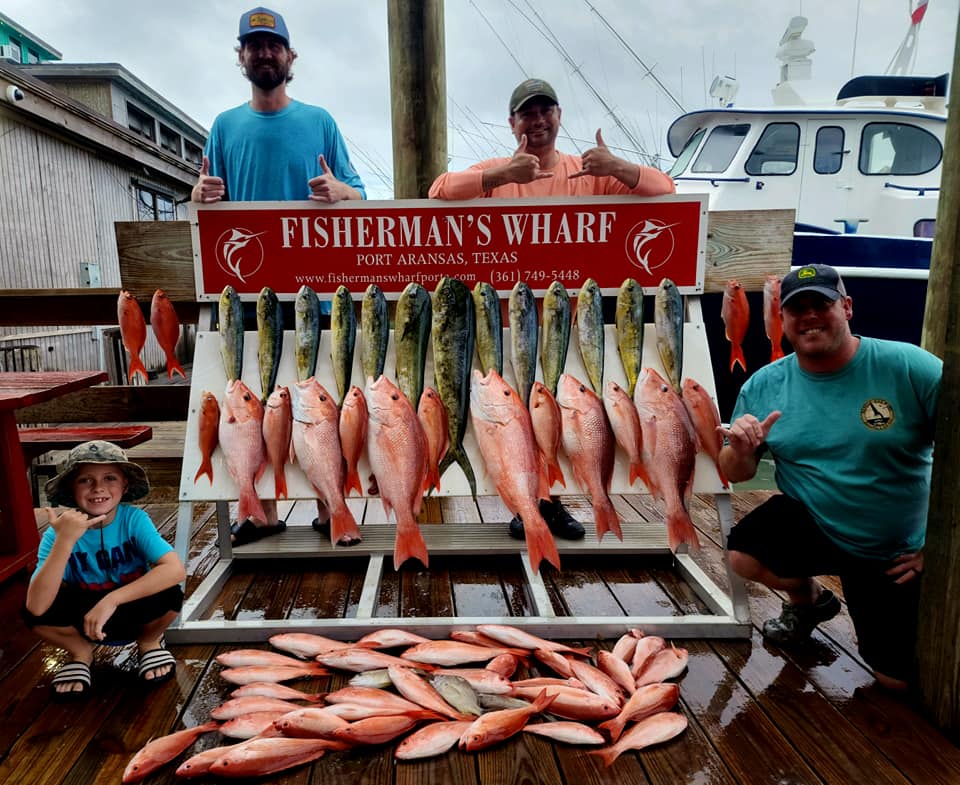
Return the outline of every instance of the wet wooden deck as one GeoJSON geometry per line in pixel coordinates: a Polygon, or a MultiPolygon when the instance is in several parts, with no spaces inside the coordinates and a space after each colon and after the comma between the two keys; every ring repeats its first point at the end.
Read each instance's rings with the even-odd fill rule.
{"type": "MultiPolygon", "coordinates": [[[[580,749],[524,735],[480,754],[454,752],[426,762],[394,763],[392,745],[335,754],[267,781],[294,785],[353,782],[366,785],[536,783],[551,785],[695,783],[699,785],[789,783],[953,785],[960,782],[960,751],[906,704],[878,690],[858,657],[851,623],[845,612],[816,631],[809,645],[787,652],[763,642],[756,625],[779,612],[780,598],[765,589],[752,586],[749,599],[755,625],[751,641],[683,641],[690,652],[689,670],[681,677],[681,708],[691,720],[686,734],[649,752],[624,754],[609,770],[580,749]]],[[[229,691],[212,657],[230,646],[186,645],[172,647],[180,663],[177,679],[149,692],[134,679],[134,655],[129,649],[98,649],[92,698],[83,704],[62,706],[49,701],[49,682],[63,657],[25,632],[17,614],[27,585],[23,576],[0,586],[0,782],[15,785],[115,785],[131,755],[151,737],[203,722],[229,691]]],[[[210,612],[213,618],[306,618],[347,615],[360,598],[364,561],[346,556],[341,560],[324,559],[322,572],[309,563],[285,560],[260,567],[240,564],[210,612]]],[[[563,572],[545,570],[548,589],[557,614],[621,615],[697,613],[700,602],[663,559],[564,557],[563,572]]],[[[518,564],[503,558],[471,558],[468,564],[436,558],[429,573],[418,569],[389,572],[380,593],[377,615],[522,615],[527,607],[518,564]]],[[[187,591],[197,586],[218,559],[212,504],[196,506],[187,591]]],[[[709,498],[695,498],[694,514],[704,546],[697,560],[714,580],[725,586],[716,516],[709,498]]],[[[507,514],[497,499],[484,498],[478,508],[465,499],[431,500],[424,515],[431,520],[506,520],[507,514]]],[[[620,496],[615,502],[626,520],[659,520],[661,515],[646,496],[620,496]]],[[[145,506],[163,533],[172,542],[177,506],[172,499],[145,506]]],[[[312,503],[282,506],[289,525],[310,525],[312,503]]],[[[734,496],[737,518],[766,495],[762,491],[734,496]]],[[[335,688],[346,680],[339,675],[300,685],[317,691],[335,688]]],[[[568,505],[581,520],[590,517],[586,501],[573,496],[568,505]]],[[[149,783],[174,783],[173,765],[148,778],[149,783]]],[[[219,743],[216,733],[199,740],[196,751],[219,743]]]]}

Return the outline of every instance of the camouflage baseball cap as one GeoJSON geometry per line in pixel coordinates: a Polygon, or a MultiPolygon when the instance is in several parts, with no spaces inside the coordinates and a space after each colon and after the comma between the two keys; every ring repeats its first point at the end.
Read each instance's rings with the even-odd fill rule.
{"type": "Polygon", "coordinates": [[[108,441],[96,440],[82,443],[71,450],[59,474],[48,481],[44,487],[49,505],[76,507],[72,484],[73,477],[78,466],[82,464],[117,464],[124,472],[128,480],[128,487],[121,500],[127,502],[139,499],[147,495],[151,489],[144,470],[137,464],[129,461],[123,449],[108,441]]]}

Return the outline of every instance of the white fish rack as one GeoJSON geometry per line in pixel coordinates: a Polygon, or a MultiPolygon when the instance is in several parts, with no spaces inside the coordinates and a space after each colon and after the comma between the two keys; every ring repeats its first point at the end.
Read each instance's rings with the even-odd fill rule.
{"type": "MultiPolygon", "coordinates": [[[[507,623],[545,637],[575,639],[618,636],[628,627],[642,627],[646,632],[676,638],[747,638],[750,634],[750,619],[744,582],[727,568],[729,594],[720,587],[683,551],[673,556],[676,570],[711,612],[678,616],[556,616],[542,577],[533,572],[523,543],[509,538],[501,525],[452,523],[420,527],[431,556],[501,556],[520,558],[532,614],[522,617],[375,617],[374,613],[385,568],[391,569],[395,526],[370,524],[362,526],[363,542],[349,548],[335,547],[308,526],[289,526],[285,532],[239,547],[231,546],[228,503],[239,498],[219,448],[214,455],[214,482],[193,479],[201,460],[198,444],[198,415],[202,391],[209,390],[222,399],[225,383],[218,332],[199,332],[197,338],[184,450],[175,549],[186,564],[194,502],[217,502],[219,562],[186,601],[181,614],[166,635],[174,643],[261,641],[278,632],[310,632],[349,641],[378,628],[399,627],[435,638],[482,623],[507,623]],[[259,564],[275,560],[340,558],[361,556],[368,559],[361,597],[354,616],[346,618],[243,620],[203,619],[239,561],[251,560],[259,564]]],[[[663,556],[669,554],[665,525],[626,523],[622,542],[609,534],[599,543],[592,524],[585,524],[587,535],[582,541],[556,540],[562,563],[564,556],[663,556]]],[[[684,376],[696,379],[716,399],[705,329],[697,296],[688,296],[684,340],[684,376]]],[[[724,547],[733,521],[729,492],[722,488],[712,462],[702,453],[697,459],[695,492],[714,494],[724,547]]],[[[254,393],[260,392],[256,332],[245,335],[243,379],[254,393]]],[[[469,424],[464,442],[476,475],[478,495],[497,495],[486,474],[469,424]]],[[[605,379],[626,383],[617,349],[615,327],[606,326],[605,379]]],[[[314,499],[315,493],[298,466],[288,464],[285,471],[290,499],[314,499]]],[[[330,333],[324,330],[318,355],[317,378],[333,395],[337,394],[329,363],[330,333]]],[[[286,333],[277,384],[292,384],[296,377],[292,331],[286,333]]],[[[470,496],[465,476],[455,464],[441,477],[442,495],[470,496]]],[[[627,462],[619,449],[610,493],[638,493],[643,485],[629,485],[627,462]]],[[[661,370],[652,323],[646,324],[642,364],[661,370]]],[[[573,327],[565,371],[586,382],[573,327]]],[[[274,498],[273,472],[269,467],[257,485],[261,498],[274,498]]],[[[570,495],[580,493],[565,455],[560,458],[570,495]]],[[[353,382],[363,387],[358,330],[353,382]]],[[[514,383],[509,364],[509,330],[504,330],[505,378],[514,383]]],[[[392,377],[394,356],[391,336],[385,372],[392,377]]],[[[425,386],[433,379],[432,356],[428,353],[425,386]]],[[[370,475],[365,456],[360,465],[361,479],[370,475]]]]}

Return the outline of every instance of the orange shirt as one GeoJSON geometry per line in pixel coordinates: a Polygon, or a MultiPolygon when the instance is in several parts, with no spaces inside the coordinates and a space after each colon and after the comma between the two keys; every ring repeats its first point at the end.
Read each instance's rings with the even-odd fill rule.
{"type": "Polygon", "coordinates": [[[448,172],[439,176],[432,185],[429,192],[429,198],[449,200],[466,200],[481,197],[509,198],[632,194],[643,196],[653,196],[675,193],[675,186],[672,178],[655,168],[641,166],[639,180],[634,188],[629,188],[613,176],[600,177],[586,176],[570,179],[570,175],[581,171],[581,157],[559,152],[559,162],[551,169],[540,170],[553,173],[553,177],[536,180],[523,184],[509,183],[485,192],[482,187],[483,170],[507,163],[511,158],[497,158],[485,160],[459,172],[448,172]]]}

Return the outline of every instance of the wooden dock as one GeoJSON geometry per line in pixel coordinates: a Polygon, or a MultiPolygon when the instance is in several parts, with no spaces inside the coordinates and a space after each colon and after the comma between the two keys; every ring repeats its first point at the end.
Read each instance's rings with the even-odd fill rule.
{"type": "MultiPolygon", "coordinates": [[[[751,641],[677,641],[690,651],[689,669],[681,678],[681,710],[691,719],[687,733],[667,744],[642,753],[627,753],[608,770],[584,750],[525,735],[476,755],[456,751],[429,761],[395,763],[392,745],[331,754],[316,763],[267,779],[285,785],[357,782],[373,785],[441,783],[542,783],[546,785],[695,783],[705,785],[740,783],[950,785],[960,782],[960,751],[906,703],[877,689],[857,653],[852,626],[845,612],[816,631],[809,644],[788,652],[763,641],[756,626],[779,611],[780,598],[762,587],[751,587],[750,602],[754,628],[751,641]]],[[[18,615],[25,591],[25,575],[0,586],[0,652],[0,782],[16,785],[115,785],[132,754],[152,737],[204,722],[229,691],[212,657],[236,644],[172,646],[179,663],[177,679],[150,692],[135,679],[135,653],[129,649],[98,648],[92,697],[85,703],[64,706],[50,702],[49,681],[64,658],[26,632],[18,615]]],[[[239,565],[208,614],[213,618],[296,619],[346,616],[358,602],[363,574],[347,550],[342,559],[324,559],[321,566],[296,560],[272,561],[266,570],[247,560],[239,565]]],[[[693,612],[700,604],[664,558],[583,558],[565,557],[562,572],[545,569],[548,590],[557,615],[675,614],[693,612]]],[[[501,556],[477,557],[465,568],[443,558],[433,559],[430,572],[410,568],[388,573],[378,600],[376,615],[523,615],[528,606],[522,590],[519,564],[501,556]]],[[[197,505],[191,546],[188,592],[198,585],[218,560],[213,505],[197,505]]],[[[423,519],[450,521],[477,515],[506,532],[507,513],[496,498],[483,498],[479,508],[468,499],[431,500],[423,519]]],[[[709,499],[695,497],[693,510],[703,545],[696,561],[722,586],[724,579],[715,511],[709,499]]],[[[627,522],[661,519],[647,496],[616,496],[615,503],[627,522]]],[[[175,502],[145,505],[164,535],[172,540],[176,522],[175,502]]],[[[309,526],[313,503],[281,504],[289,526],[309,526]]],[[[738,517],[765,497],[767,492],[749,492],[733,496],[738,517]]],[[[321,691],[341,687],[347,677],[338,675],[300,684],[305,689],[321,691]]],[[[582,497],[569,497],[569,506],[578,518],[589,520],[589,506],[582,497]]],[[[173,765],[148,778],[148,783],[173,783],[173,765]]],[[[220,744],[218,734],[206,734],[194,750],[220,744]]],[[[609,640],[581,642],[610,647],[609,640]]]]}

